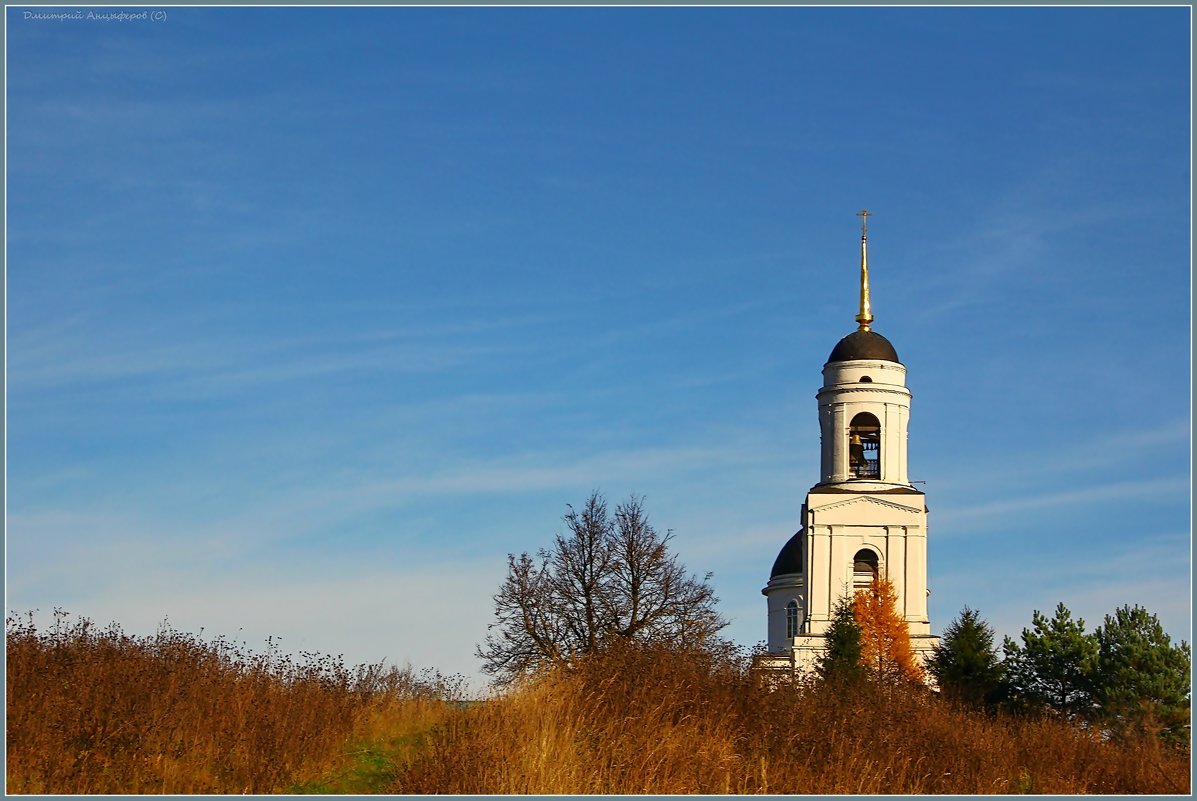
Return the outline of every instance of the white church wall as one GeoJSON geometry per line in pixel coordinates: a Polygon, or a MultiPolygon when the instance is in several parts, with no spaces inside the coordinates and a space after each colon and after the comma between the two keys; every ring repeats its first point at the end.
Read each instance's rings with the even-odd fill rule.
{"type": "Polygon", "coordinates": [[[799,608],[799,629],[801,630],[805,607],[805,582],[802,574],[786,574],[772,578],[763,592],[767,595],[768,614],[767,645],[769,651],[776,652],[788,649],[792,646],[792,638],[786,637],[786,608],[790,600],[797,601],[799,608]]]}

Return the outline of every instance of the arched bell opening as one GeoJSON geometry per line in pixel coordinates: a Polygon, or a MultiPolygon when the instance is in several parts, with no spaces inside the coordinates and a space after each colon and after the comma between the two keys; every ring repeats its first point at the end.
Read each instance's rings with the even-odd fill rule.
{"type": "Polygon", "coordinates": [[[853,589],[864,589],[870,587],[872,583],[879,575],[879,555],[868,548],[857,551],[853,559],[853,589]]]}
{"type": "Polygon", "coordinates": [[[849,427],[849,477],[857,479],[879,479],[881,460],[880,456],[881,440],[881,428],[878,420],[872,413],[862,412],[853,417],[849,427]]]}

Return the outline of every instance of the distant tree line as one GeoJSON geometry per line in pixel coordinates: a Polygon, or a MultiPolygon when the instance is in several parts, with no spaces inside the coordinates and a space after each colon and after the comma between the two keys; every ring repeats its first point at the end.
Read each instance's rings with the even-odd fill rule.
{"type": "MultiPolygon", "coordinates": [[[[926,667],[945,699],[992,710],[1045,711],[1096,727],[1111,737],[1129,739],[1153,734],[1173,744],[1187,744],[1190,738],[1191,648],[1185,640],[1174,645],[1156,616],[1140,606],[1121,606],[1090,634],[1061,602],[1050,620],[1036,609],[1030,628],[1023,629],[1020,643],[1007,636],[998,651],[992,627],[968,606],[947,626],[926,667]]],[[[875,581],[871,592],[860,591],[838,602],[828,633],[828,646],[817,669],[823,680],[850,683],[871,679],[916,681],[920,677],[903,637],[906,629],[893,609],[892,588],[884,578],[875,581]]]]}

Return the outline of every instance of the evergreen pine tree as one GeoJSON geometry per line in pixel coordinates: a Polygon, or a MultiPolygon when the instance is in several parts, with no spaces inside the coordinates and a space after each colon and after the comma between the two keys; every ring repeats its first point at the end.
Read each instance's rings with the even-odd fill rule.
{"type": "Polygon", "coordinates": [[[980,616],[978,612],[966,606],[959,615],[946,628],[928,663],[928,670],[935,678],[944,696],[979,705],[992,699],[1003,678],[1003,668],[994,646],[994,631],[980,616]]]}
{"type": "Polygon", "coordinates": [[[1017,702],[1046,707],[1065,713],[1088,717],[1093,711],[1093,681],[1098,645],[1093,636],[1084,634],[1084,619],[1072,620],[1070,611],[1060,602],[1052,619],[1048,620],[1036,609],[1033,614],[1033,630],[1024,628],[1022,635],[1023,646],[1019,646],[1012,638],[1006,637],[1003,645],[1008,694],[1017,702]]]}
{"type": "Polygon", "coordinates": [[[1174,647],[1155,615],[1136,605],[1118,608],[1094,634],[1097,645],[1095,693],[1103,723],[1118,736],[1140,735],[1154,728],[1166,741],[1187,742],[1189,733],[1191,652],[1189,644],[1183,641],[1174,647]]]}
{"type": "Polygon", "coordinates": [[[853,601],[854,616],[860,631],[862,664],[879,679],[887,681],[903,680],[918,682],[923,681],[923,673],[914,655],[907,622],[897,611],[897,593],[891,581],[882,575],[874,578],[869,588],[857,592],[853,601]]]}
{"type": "Polygon", "coordinates": [[[854,617],[852,598],[845,593],[836,603],[826,635],[827,647],[818,660],[817,673],[825,682],[847,685],[856,684],[864,678],[865,673],[861,660],[861,631],[854,617]]]}

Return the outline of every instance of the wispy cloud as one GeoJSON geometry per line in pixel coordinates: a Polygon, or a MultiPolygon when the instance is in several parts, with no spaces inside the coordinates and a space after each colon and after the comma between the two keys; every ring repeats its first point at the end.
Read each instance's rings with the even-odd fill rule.
{"type": "MultiPolygon", "coordinates": [[[[538,497],[546,491],[559,491],[563,500],[581,500],[590,490],[607,486],[635,488],[667,479],[671,484],[730,466],[757,470],[769,466],[769,456],[734,442],[720,446],[689,446],[619,449],[581,455],[568,451],[523,452],[489,459],[455,460],[430,470],[415,470],[379,480],[376,466],[336,467],[317,477],[302,472],[295,480],[273,481],[249,493],[222,493],[223,502],[203,517],[194,513],[199,499],[186,497],[186,488],[156,484],[157,503],[139,503],[121,511],[123,504],[101,499],[89,504],[78,500],[68,507],[39,506],[26,500],[9,512],[10,570],[18,585],[36,584],[42,575],[53,573],[55,563],[37,557],[48,549],[60,553],[85,552],[89,559],[110,553],[113,558],[147,565],[157,562],[223,565],[227,560],[268,547],[358,525],[363,515],[451,498],[473,503],[488,498],[538,497]]],[[[392,524],[402,528],[402,517],[392,524]]]]}
{"type": "Polygon", "coordinates": [[[1026,496],[1044,488],[1093,487],[1096,481],[1106,485],[1114,475],[1124,475],[1127,465],[1134,465],[1145,486],[1158,478],[1161,485],[1176,487],[1175,463],[1166,465],[1160,463],[1160,453],[1182,454],[1189,443],[1190,426],[1187,420],[1166,420],[1133,427],[1104,430],[1096,429],[1085,432],[1086,436],[1071,438],[1061,446],[1038,440],[1013,450],[994,448],[982,458],[973,459],[967,472],[954,469],[955,457],[946,467],[936,461],[924,467],[928,474],[938,474],[936,489],[940,497],[981,496],[988,494],[1013,492],[1026,496]],[[1111,474],[1110,468],[1119,467],[1122,472],[1111,474]]]}
{"type": "Polygon", "coordinates": [[[157,393],[221,395],[241,392],[254,387],[346,373],[392,374],[397,373],[432,373],[455,369],[512,351],[512,346],[475,339],[462,342],[438,332],[409,331],[278,339],[258,338],[176,339],[173,332],[152,340],[109,331],[90,336],[82,329],[69,335],[55,330],[42,335],[27,332],[10,342],[9,385],[19,399],[28,393],[105,382],[138,382],[138,392],[144,392],[146,381],[158,384],[157,393]]]}
{"type": "Polygon", "coordinates": [[[1087,550],[1079,548],[1034,558],[1023,548],[1002,546],[985,549],[971,570],[965,564],[946,574],[933,575],[932,604],[936,626],[942,628],[960,609],[939,608],[940,598],[956,598],[983,612],[999,633],[1017,636],[1023,627],[1030,627],[1033,609],[1049,615],[1061,601],[1078,617],[1085,618],[1089,631],[1101,623],[1104,616],[1123,604],[1138,604],[1157,614],[1173,637],[1188,637],[1191,630],[1190,546],[1187,531],[1168,534],[1139,533],[1116,546],[1106,542],[1087,550]],[[1009,594],[1013,584],[1020,588],[1016,599],[1009,594]]]}
{"type": "MultiPolygon", "coordinates": [[[[1125,226],[1129,220],[1144,219],[1150,212],[1135,203],[1103,201],[1074,204],[1066,196],[1070,188],[1082,185],[1092,166],[1075,159],[1042,164],[975,212],[973,221],[959,233],[936,239],[925,257],[952,267],[927,276],[935,291],[928,292],[926,286],[917,287],[919,302],[909,304],[918,316],[932,320],[947,317],[959,318],[963,309],[976,311],[1000,303],[1004,317],[1026,316],[1027,300],[1071,302],[1074,293],[1041,295],[1028,291],[1055,284],[1077,274],[1075,266],[1065,263],[1056,271],[1042,269],[1045,264],[1056,264],[1064,254],[1065,243],[1072,242],[1077,232],[1101,226],[1125,226]],[[931,296],[932,302],[921,302],[931,296]]],[[[1035,315],[1035,324],[1050,325],[1052,321],[1035,315]]]]}
{"type": "Polygon", "coordinates": [[[1111,483],[1088,487],[979,503],[970,506],[946,507],[936,510],[936,522],[962,530],[960,524],[1003,518],[1017,513],[1056,507],[1063,507],[1137,498],[1148,498],[1170,496],[1177,498],[1185,498],[1190,488],[1189,482],[1183,478],[1166,478],[1111,483]]]}
{"type": "Polygon", "coordinates": [[[1088,471],[1126,462],[1134,456],[1150,454],[1157,455],[1166,449],[1178,451],[1187,448],[1191,440],[1191,423],[1187,420],[1171,420],[1152,425],[1107,432],[1095,432],[1075,443],[1068,451],[1045,455],[1035,463],[1041,472],[1088,471]]]}

